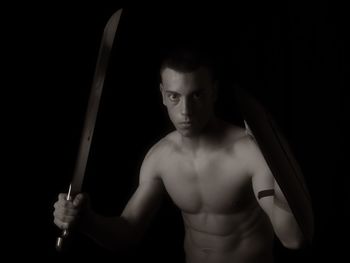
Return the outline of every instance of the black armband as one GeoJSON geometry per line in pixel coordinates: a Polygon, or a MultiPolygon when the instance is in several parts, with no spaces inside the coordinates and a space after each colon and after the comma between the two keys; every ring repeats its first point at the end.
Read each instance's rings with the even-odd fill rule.
{"type": "Polygon", "coordinates": [[[264,197],[271,196],[273,196],[275,192],[274,189],[270,189],[266,190],[263,190],[258,192],[258,199],[260,199],[264,197]]]}

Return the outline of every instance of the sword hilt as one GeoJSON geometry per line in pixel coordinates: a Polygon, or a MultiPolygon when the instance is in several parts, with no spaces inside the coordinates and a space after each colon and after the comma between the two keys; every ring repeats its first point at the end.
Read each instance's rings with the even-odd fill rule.
{"type": "MultiPolygon", "coordinates": [[[[69,232],[66,228],[64,231],[63,229],[61,236],[56,239],[56,244],[55,246],[57,251],[60,252],[63,250],[63,246],[64,240],[69,236],[69,232]]],[[[71,200],[71,185],[70,183],[68,193],[66,199],[67,200],[71,200]]]]}
{"type": "Polygon", "coordinates": [[[63,248],[64,239],[68,237],[69,233],[67,230],[64,230],[61,235],[61,236],[56,239],[56,249],[59,253],[60,252],[64,249],[63,248]]]}

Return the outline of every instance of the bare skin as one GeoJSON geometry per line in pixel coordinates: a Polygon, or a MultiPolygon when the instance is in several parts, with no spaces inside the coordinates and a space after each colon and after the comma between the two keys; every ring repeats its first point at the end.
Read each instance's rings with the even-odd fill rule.
{"type": "Polygon", "coordinates": [[[244,156],[240,156],[240,147],[245,143],[252,143],[243,130],[220,122],[221,141],[215,140],[211,142],[203,140],[195,152],[185,151],[181,144],[181,137],[175,132],[169,135],[159,143],[153,153],[157,160],[156,164],[160,180],[176,205],[181,209],[185,227],[185,238],[184,247],[186,252],[187,262],[272,262],[272,250],[273,232],[270,221],[256,201],[252,187],[252,177],[247,168],[248,163],[244,160],[244,156]]]}
{"type": "MultiPolygon", "coordinates": [[[[84,232],[103,246],[114,249],[121,245],[130,244],[139,240],[161,204],[162,197],[166,192],[182,212],[185,228],[184,246],[187,263],[273,262],[272,249],[274,234],[278,237],[284,246],[293,249],[299,248],[303,241],[303,237],[285,199],[253,138],[243,129],[221,121],[214,116],[213,107],[216,97],[215,84],[204,67],[190,73],[183,73],[167,68],[162,73],[162,83],[160,87],[165,105],[176,130],[165,137],[152,147],[145,158],[141,167],[139,186],[126,206],[120,217],[106,218],[96,214],[87,206],[79,227],[84,232]],[[258,191],[274,188],[275,195],[257,199],[258,191]]],[[[55,205],[55,224],[62,229],[69,228],[76,220],[83,199],[80,194],[72,201],[66,201],[62,193],[55,205]]]]}

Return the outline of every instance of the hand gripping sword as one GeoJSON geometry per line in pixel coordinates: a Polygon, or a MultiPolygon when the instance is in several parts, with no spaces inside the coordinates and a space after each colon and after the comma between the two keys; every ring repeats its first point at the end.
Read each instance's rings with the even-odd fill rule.
{"type": "MultiPolygon", "coordinates": [[[[71,200],[76,195],[81,192],[82,185],[85,173],[88,158],[95,125],[100,101],[110,55],[114,40],[116,31],[121,17],[122,9],[118,9],[109,19],[104,29],[100,46],[93,79],[88,105],[85,117],[79,149],[74,172],[67,196],[67,200],[71,200]]],[[[61,252],[64,239],[68,237],[68,230],[64,230],[59,238],[57,238],[56,245],[56,250],[61,252]]]]}

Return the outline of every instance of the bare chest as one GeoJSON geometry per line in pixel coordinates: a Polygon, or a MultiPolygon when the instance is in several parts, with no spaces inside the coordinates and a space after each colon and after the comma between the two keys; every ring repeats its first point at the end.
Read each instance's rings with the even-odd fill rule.
{"type": "Polygon", "coordinates": [[[162,163],[162,176],[165,187],[170,196],[174,202],[183,212],[192,213],[207,212],[221,214],[234,213],[247,206],[253,196],[251,187],[250,178],[245,167],[238,159],[233,156],[222,153],[215,153],[195,158],[191,158],[178,154],[162,163]]]}

